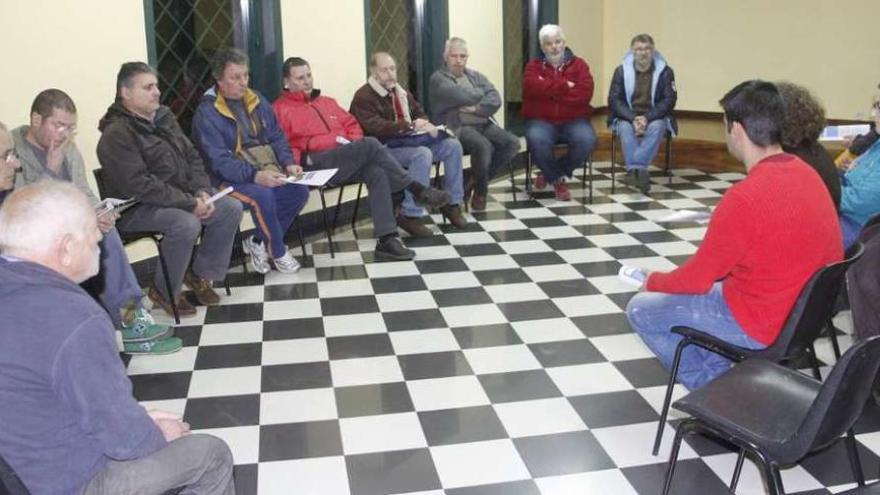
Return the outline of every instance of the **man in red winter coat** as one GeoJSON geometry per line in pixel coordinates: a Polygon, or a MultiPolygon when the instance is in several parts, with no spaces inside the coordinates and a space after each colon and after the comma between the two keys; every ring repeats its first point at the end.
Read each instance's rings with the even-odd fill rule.
{"type": "Polygon", "coordinates": [[[523,76],[523,99],[522,114],[526,121],[526,136],[529,152],[541,171],[535,180],[534,190],[543,190],[549,183],[554,186],[557,200],[568,201],[571,196],[565,181],[572,176],[572,172],[584,162],[596,146],[597,139],[589,119],[592,113],[591,100],[594,88],[594,82],[588,65],[582,58],[576,57],[566,45],[563,31],[559,26],[548,24],[539,29],[539,37],[542,54],[528,63],[523,76]],[[553,146],[558,143],[568,143],[568,152],[558,159],[554,157],[553,146]]]}
{"type": "Polygon", "coordinates": [[[338,105],[334,99],[320,95],[320,91],[314,88],[310,65],[303,58],[291,57],[284,62],[283,71],[285,90],[273,104],[279,124],[287,137],[294,155],[294,161],[301,164],[305,170],[338,168],[338,172],[330,181],[334,184],[365,182],[369,191],[370,212],[374,223],[374,233],[378,240],[375,251],[376,259],[391,261],[413,259],[415,252],[405,247],[398,236],[394,210],[403,200],[403,190],[409,190],[419,204],[436,208],[446,205],[450,199],[449,193],[416,183],[379,141],[371,137],[365,138],[357,120],[338,105]]]}

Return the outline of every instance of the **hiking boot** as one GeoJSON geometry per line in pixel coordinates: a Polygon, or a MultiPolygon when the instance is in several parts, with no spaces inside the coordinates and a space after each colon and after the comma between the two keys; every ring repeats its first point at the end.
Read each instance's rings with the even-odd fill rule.
{"type": "Polygon", "coordinates": [[[541,191],[547,188],[548,184],[543,174],[539,172],[535,178],[534,181],[533,189],[537,191],[541,191]]]}
{"type": "Polygon", "coordinates": [[[422,223],[421,219],[416,217],[410,217],[403,215],[398,215],[397,220],[398,226],[411,236],[416,237],[428,237],[434,235],[433,231],[422,223]]]}
{"type": "Polygon", "coordinates": [[[171,336],[172,331],[170,326],[164,325],[156,324],[150,313],[141,307],[132,311],[123,319],[121,327],[122,339],[124,343],[132,343],[141,342],[159,339],[171,336]]]}
{"type": "Polygon", "coordinates": [[[276,269],[277,270],[282,273],[296,273],[302,267],[299,263],[294,257],[290,251],[288,250],[285,255],[279,258],[275,258],[273,261],[276,269]]]}
{"type": "MultiPolygon", "coordinates": [[[[153,287],[150,287],[147,292],[148,299],[153,303],[153,308],[159,308],[165,311],[169,316],[174,317],[174,313],[171,306],[170,302],[162,296],[160,292],[153,287]]],[[[197,312],[195,307],[181,294],[177,296],[175,301],[179,318],[195,316],[197,312]]]]}
{"type": "Polygon", "coordinates": [[[182,348],[183,344],[181,339],[177,337],[171,337],[167,338],[141,342],[123,342],[123,352],[127,354],[138,355],[159,355],[170,354],[178,351],[182,348]]]}
{"type": "Polygon", "coordinates": [[[474,193],[471,199],[470,205],[473,211],[482,211],[486,209],[486,204],[487,200],[485,195],[477,193],[474,193]]]}
{"type": "Polygon", "coordinates": [[[638,188],[641,193],[646,195],[650,190],[650,175],[648,169],[637,169],[636,173],[638,188]]]}
{"type": "Polygon", "coordinates": [[[248,255],[251,268],[256,272],[262,274],[268,273],[271,269],[269,262],[269,256],[264,245],[258,241],[253,235],[252,237],[242,240],[242,250],[248,255]]]}
{"type": "Polygon", "coordinates": [[[447,205],[441,208],[441,214],[455,227],[459,229],[465,229],[468,223],[466,219],[462,213],[461,208],[457,205],[447,205]]]}
{"type": "Polygon", "coordinates": [[[556,183],[554,184],[555,196],[557,201],[571,201],[571,194],[568,187],[566,182],[561,179],[556,183]]]}
{"type": "Polygon", "coordinates": [[[394,235],[381,238],[377,241],[374,253],[376,261],[403,261],[412,260],[415,256],[415,252],[405,247],[398,236],[394,235]]]}
{"type": "Polygon", "coordinates": [[[200,304],[205,305],[217,305],[220,301],[220,297],[213,288],[211,281],[197,276],[191,271],[187,271],[185,275],[184,282],[194,293],[200,304]]]}
{"type": "Polygon", "coordinates": [[[415,202],[420,206],[436,209],[446,205],[451,201],[451,196],[448,192],[431,187],[426,186],[419,195],[415,198],[415,202]]]}

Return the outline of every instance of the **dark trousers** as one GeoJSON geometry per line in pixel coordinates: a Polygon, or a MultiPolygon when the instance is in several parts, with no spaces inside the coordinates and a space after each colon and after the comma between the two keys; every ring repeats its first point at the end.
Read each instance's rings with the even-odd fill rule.
{"type": "Polygon", "coordinates": [[[488,183],[503,167],[509,167],[511,161],[520,149],[519,138],[492,123],[478,126],[463,126],[458,129],[458,138],[462,145],[464,152],[470,155],[471,170],[475,181],[475,193],[482,195],[486,195],[488,191],[488,183]]]}

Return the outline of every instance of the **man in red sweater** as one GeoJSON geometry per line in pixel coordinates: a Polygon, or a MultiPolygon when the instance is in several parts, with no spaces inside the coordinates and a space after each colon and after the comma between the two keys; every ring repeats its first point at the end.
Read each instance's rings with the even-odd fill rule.
{"type": "Polygon", "coordinates": [[[287,137],[294,155],[294,161],[302,164],[305,170],[339,168],[330,183],[364,182],[370,192],[368,197],[375,235],[378,239],[375,251],[376,259],[382,261],[412,260],[416,253],[405,247],[398,236],[394,209],[398,207],[404,198],[404,190],[409,190],[418,204],[438,208],[450,202],[450,194],[415,182],[379,141],[371,137],[365,138],[362,130],[354,116],[342,109],[334,99],[320,95],[320,90],[314,89],[310,66],[303,58],[291,57],[284,62],[283,69],[285,92],[272,104],[279,124],[287,137]]]}
{"type": "Polygon", "coordinates": [[[548,24],[539,29],[539,37],[542,53],[526,65],[523,78],[523,92],[522,115],[526,120],[526,136],[528,149],[541,171],[534,181],[534,190],[543,190],[549,184],[554,185],[556,200],[569,201],[571,196],[565,181],[577,167],[581,166],[596,146],[597,139],[589,119],[592,113],[590,102],[593,95],[594,83],[588,64],[566,47],[564,34],[559,26],[548,24]],[[558,159],[554,157],[553,148],[556,143],[568,144],[567,154],[558,159]]]}
{"type": "MultiPolygon", "coordinates": [[[[783,106],[777,88],[769,82],[755,80],[741,83],[721,98],[728,151],[746,166],[748,177],[730,188],[716,207],[704,238],[697,252],[677,269],[667,273],[656,272],[648,274],[643,291],[632,298],[626,308],[630,324],[666,367],[670,367],[680,337],[669,331],[674,326],[690,326],[742,347],[762,348],[774,342],[803,286],[813,273],[825,265],[842,259],[842,241],[835,207],[819,175],[802,160],[781,150],[780,139],[783,106]]],[[[683,352],[678,378],[689,389],[700,387],[726,371],[732,365],[728,359],[691,345],[683,352]]]]}

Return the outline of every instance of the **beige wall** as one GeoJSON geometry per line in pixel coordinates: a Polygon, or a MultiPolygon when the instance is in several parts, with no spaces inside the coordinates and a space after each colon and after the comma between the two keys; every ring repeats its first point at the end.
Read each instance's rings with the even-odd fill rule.
{"type": "Polygon", "coordinates": [[[315,86],[321,89],[323,94],[337,100],[342,107],[347,109],[354,93],[366,80],[364,13],[364,0],[281,0],[281,17],[284,57],[299,56],[309,61],[315,80],[315,86]]]}
{"type": "Polygon", "coordinates": [[[559,18],[560,24],[566,36],[567,45],[573,50],[575,54],[585,59],[590,66],[595,86],[592,102],[593,106],[604,106],[606,101],[608,84],[610,80],[611,73],[605,71],[604,66],[605,55],[603,49],[603,14],[606,2],[602,0],[559,0],[559,18]]]}
{"type": "MultiPolygon", "coordinates": [[[[449,37],[457,36],[466,40],[468,44],[469,59],[468,66],[479,71],[488,77],[501,94],[502,101],[505,101],[504,90],[503,32],[502,13],[502,0],[449,0],[449,37]]],[[[500,123],[504,123],[504,110],[503,105],[496,115],[500,123]]]]}
{"type": "Polygon", "coordinates": [[[615,0],[605,2],[605,71],[612,70],[628,46],[631,36],[639,32],[651,32],[659,48],[675,69],[679,92],[678,108],[687,110],[718,111],[717,100],[731,87],[742,80],[759,77],[770,80],[787,79],[807,86],[825,103],[830,117],[843,119],[864,118],[872,95],[880,81],[880,56],[870,34],[876,32],[877,3],[870,0],[847,0],[839,2],[826,2],[818,0],[779,0],[772,2],[760,0],[706,0],[699,2],[691,0],[615,0]]]}

